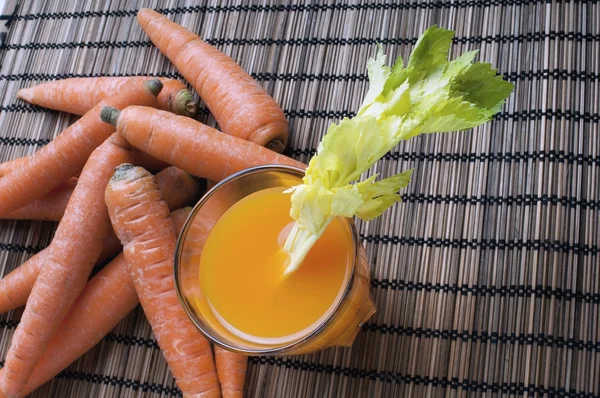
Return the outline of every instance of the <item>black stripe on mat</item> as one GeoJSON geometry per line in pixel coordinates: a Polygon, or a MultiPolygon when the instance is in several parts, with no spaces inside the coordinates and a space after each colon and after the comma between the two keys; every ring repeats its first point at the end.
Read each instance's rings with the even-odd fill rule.
{"type": "Polygon", "coordinates": [[[13,146],[40,146],[47,145],[52,139],[35,139],[16,137],[0,137],[0,145],[13,146]]]}
{"type": "Polygon", "coordinates": [[[0,251],[5,251],[15,253],[23,253],[34,254],[39,252],[45,248],[45,245],[44,247],[28,245],[17,244],[7,243],[0,243],[0,251]]]}
{"type": "Polygon", "coordinates": [[[368,243],[413,246],[443,247],[463,249],[506,250],[527,250],[538,251],[542,250],[567,253],[571,252],[583,255],[597,256],[599,249],[596,245],[580,244],[572,244],[548,240],[542,240],[538,239],[523,241],[518,240],[490,239],[473,240],[465,239],[452,239],[409,237],[403,237],[383,235],[361,235],[361,239],[368,243]]]}
{"type": "MultiPolygon", "coordinates": [[[[520,6],[532,4],[558,4],[565,3],[586,4],[594,0],[544,0],[540,1],[530,0],[492,0],[488,1],[476,0],[458,2],[452,1],[426,2],[414,2],[400,3],[396,2],[355,4],[340,3],[322,4],[297,4],[263,5],[199,6],[194,6],[156,9],[161,13],[169,15],[188,13],[260,12],[294,12],[317,11],[395,10],[422,9],[441,9],[445,8],[456,9],[475,7],[483,8],[507,5],[514,6],[520,6]]],[[[112,10],[110,11],[89,11],[45,13],[34,13],[15,16],[15,20],[19,21],[23,20],[28,21],[40,19],[56,19],[102,17],[134,17],[137,10],[112,10]]]]}
{"type": "Polygon", "coordinates": [[[593,352],[600,352],[600,341],[583,341],[578,339],[549,336],[542,333],[536,334],[517,334],[513,332],[506,334],[501,334],[497,332],[479,331],[470,332],[466,331],[450,330],[442,330],[426,328],[414,328],[371,323],[367,323],[362,326],[362,330],[384,334],[392,334],[412,337],[431,338],[446,340],[460,340],[464,342],[475,342],[490,343],[494,345],[503,344],[537,345],[543,347],[565,347],[571,350],[583,350],[593,352]]]}
{"type": "MultiPolygon", "coordinates": [[[[553,163],[562,163],[583,165],[587,163],[596,165],[600,165],[600,156],[584,155],[580,153],[567,152],[562,150],[550,150],[548,151],[490,153],[434,153],[412,152],[400,152],[396,151],[387,153],[383,158],[384,160],[407,161],[483,162],[487,161],[494,162],[498,162],[543,161],[547,161],[553,163]]],[[[47,144],[52,140],[48,139],[32,139],[16,137],[0,137],[0,145],[15,146],[38,146],[47,144]]],[[[295,149],[288,148],[285,152],[285,154],[292,157],[305,156],[312,156],[316,153],[316,149],[309,148],[303,149],[299,148],[295,149]]],[[[554,200],[551,195],[548,200],[552,203],[554,200]]],[[[538,201],[533,196],[531,201],[538,201]]],[[[539,200],[545,201],[544,196],[539,200]]],[[[526,196],[523,201],[529,200],[526,196]]]]}
{"type": "Polygon", "coordinates": [[[502,196],[489,196],[485,195],[478,197],[463,195],[434,195],[412,194],[406,194],[401,196],[403,201],[409,203],[420,203],[478,205],[496,205],[519,206],[530,206],[538,204],[547,205],[562,205],[571,208],[582,207],[580,208],[600,209],[600,201],[594,200],[579,199],[572,197],[559,197],[556,195],[528,195],[502,196]]]}
{"type": "MultiPolygon", "coordinates": [[[[542,240],[538,239],[522,241],[521,240],[487,239],[476,240],[465,239],[461,239],[409,237],[401,237],[390,235],[366,235],[362,234],[361,239],[365,242],[375,244],[409,246],[441,247],[448,248],[494,250],[525,250],[538,251],[543,250],[555,252],[570,253],[574,253],[586,256],[597,256],[600,250],[596,245],[580,244],[572,244],[548,240],[542,240]]],[[[7,243],[0,243],[0,250],[19,253],[37,253],[45,247],[34,247],[30,245],[22,245],[7,243]]]]}
{"type": "MultiPolygon", "coordinates": [[[[95,384],[101,384],[131,389],[135,391],[149,392],[163,394],[171,396],[181,397],[182,395],[178,389],[155,383],[147,382],[143,382],[136,380],[113,376],[101,375],[76,371],[64,370],[56,376],[58,378],[79,381],[83,381],[95,384]]],[[[5,361],[1,359],[0,364],[0,368],[4,367],[5,361]]]]}
{"type": "Polygon", "coordinates": [[[471,286],[454,284],[437,284],[407,281],[399,279],[393,279],[383,278],[381,279],[373,279],[371,283],[373,288],[379,288],[384,290],[405,291],[419,291],[454,294],[480,296],[509,297],[516,297],[525,298],[530,297],[552,299],[567,301],[575,300],[590,304],[600,304],[600,293],[585,292],[540,285],[533,286],[529,285],[520,285],[498,286],[475,285],[471,286]]]}
{"type": "MultiPolygon", "coordinates": [[[[506,334],[502,334],[498,332],[478,331],[473,332],[453,330],[442,330],[418,327],[418,328],[395,326],[373,323],[367,323],[362,326],[362,330],[369,332],[375,332],[383,334],[388,334],[412,337],[427,338],[467,342],[474,342],[489,343],[494,345],[501,344],[536,345],[542,347],[555,347],[566,348],[570,350],[579,350],[591,352],[600,352],[600,341],[587,341],[571,338],[557,337],[541,333],[537,334],[517,334],[513,332],[506,334]]],[[[104,340],[125,345],[152,348],[158,348],[158,345],[154,339],[143,338],[132,336],[108,334],[104,340]]]]}
{"type": "Polygon", "coordinates": [[[16,328],[19,323],[20,322],[12,320],[8,319],[10,320],[0,320],[0,328],[7,329],[12,329],[16,328]]]}
{"type": "MultiPolygon", "coordinates": [[[[407,383],[454,389],[461,389],[472,392],[481,391],[487,391],[514,394],[532,393],[556,395],[564,396],[567,391],[562,388],[548,387],[537,385],[526,385],[522,383],[496,383],[480,382],[472,380],[461,380],[457,378],[447,379],[435,377],[406,375],[384,371],[363,370],[355,368],[346,368],[338,366],[315,364],[298,360],[286,358],[262,357],[249,357],[250,362],[254,364],[271,365],[297,370],[339,375],[354,378],[366,378],[395,384],[407,383]]],[[[584,398],[595,397],[594,393],[581,392],[571,389],[567,392],[573,397],[584,398]]]]}
{"type": "MultiPolygon", "coordinates": [[[[546,387],[538,385],[526,385],[522,383],[489,383],[455,378],[447,379],[425,376],[412,376],[383,371],[362,370],[355,368],[344,368],[339,366],[315,364],[288,358],[260,357],[250,357],[249,360],[251,364],[276,366],[296,370],[338,375],[353,378],[367,378],[371,380],[397,384],[408,383],[419,385],[429,385],[434,387],[449,388],[454,390],[461,389],[468,391],[488,391],[515,394],[529,392],[533,393],[557,395],[563,396],[567,393],[572,397],[581,398],[595,397],[594,393],[581,392],[571,389],[567,392],[564,388],[546,387]]],[[[180,392],[176,389],[157,384],[110,376],[98,375],[80,372],[64,371],[58,377],[68,379],[85,381],[98,384],[103,384],[124,387],[146,391],[160,392],[175,396],[181,396],[180,392]]],[[[0,361],[0,367],[4,366],[4,361],[0,361]]]]}
{"type": "MultiPolygon", "coordinates": [[[[499,112],[494,117],[495,120],[513,121],[528,120],[539,120],[557,118],[577,122],[597,123],[600,122],[600,114],[570,110],[551,109],[541,110],[532,109],[513,112],[499,112]]],[[[348,110],[315,110],[297,109],[295,110],[284,110],[284,114],[289,118],[326,119],[341,119],[345,117],[354,117],[356,112],[348,110]]],[[[29,104],[12,103],[6,106],[0,106],[0,112],[15,113],[37,113],[54,112],[52,110],[29,104]]],[[[209,113],[206,108],[202,108],[198,113],[205,115],[209,113]]]]}
{"type": "Polygon", "coordinates": [[[97,384],[101,384],[130,389],[135,391],[150,392],[160,394],[166,394],[173,396],[181,397],[182,395],[178,389],[156,383],[146,382],[142,382],[138,380],[131,379],[113,376],[101,375],[69,370],[64,370],[56,377],[63,379],[82,381],[97,384]]]}
{"type": "MultiPolygon", "coordinates": [[[[250,73],[254,79],[261,81],[317,81],[336,82],[340,81],[344,82],[365,81],[369,80],[367,74],[347,73],[343,74],[323,73],[279,73],[259,72],[261,73],[250,73]]],[[[539,70],[535,70],[505,73],[501,74],[506,80],[515,82],[523,80],[542,79],[549,79],[596,80],[600,79],[600,74],[591,72],[557,69],[543,69],[539,70]]],[[[113,77],[127,77],[138,76],[141,74],[129,73],[120,73],[116,74],[98,73],[82,74],[70,73],[58,74],[36,73],[19,73],[17,74],[0,75],[0,81],[51,81],[70,78],[113,77]]],[[[178,73],[149,73],[143,75],[148,76],[180,79],[184,78],[178,73]]]]}
{"type": "MultiPolygon", "coordinates": [[[[332,38],[306,38],[272,39],[222,38],[209,38],[204,41],[214,46],[236,45],[241,46],[249,45],[266,46],[306,46],[329,45],[333,46],[360,45],[414,45],[417,41],[418,37],[406,38],[367,38],[363,37],[345,38],[332,38]]],[[[512,35],[475,36],[469,37],[454,37],[453,44],[507,43],[521,43],[535,41],[555,40],[580,41],[600,41],[600,35],[577,32],[555,31],[548,32],[534,32],[512,35]]],[[[83,42],[47,43],[34,43],[18,44],[8,43],[0,48],[6,50],[46,50],[84,48],[104,49],[153,47],[151,41],[137,41],[105,41],[83,42]]]]}

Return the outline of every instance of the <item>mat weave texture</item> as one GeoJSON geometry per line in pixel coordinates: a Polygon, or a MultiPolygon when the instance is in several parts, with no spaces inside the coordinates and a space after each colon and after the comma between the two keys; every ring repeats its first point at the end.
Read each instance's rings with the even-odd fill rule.
{"type": "MultiPolygon", "coordinates": [[[[49,80],[77,76],[178,75],[172,65],[151,45],[134,18],[138,7],[155,7],[234,58],[266,88],[287,113],[292,133],[289,156],[307,162],[330,122],[354,114],[368,88],[365,63],[380,42],[392,61],[398,54],[406,58],[420,34],[433,23],[457,31],[453,53],[480,48],[479,60],[493,63],[517,88],[493,122],[472,131],[424,136],[402,143],[372,170],[386,176],[415,167],[411,185],[402,192],[403,200],[378,220],[358,224],[372,269],[373,292],[378,312],[362,329],[352,349],[329,349],[309,356],[251,359],[247,377],[248,397],[561,396],[598,397],[600,390],[600,3],[592,1],[447,1],[380,3],[313,2],[299,3],[256,3],[169,1],[32,1],[23,1],[14,15],[3,16],[0,23],[9,22],[6,41],[0,51],[0,162],[32,154],[74,121],[76,117],[27,105],[14,97],[18,89],[49,80]]],[[[142,312],[138,307],[104,341],[32,396],[36,397],[151,397],[179,395],[142,312]]],[[[0,221],[0,275],[6,274],[49,243],[56,225],[42,222],[0,221]]],[[[22,311],[0,315],[0,358],[4,358],[22,311]]],[[[206,111],[203,121],[214,123],[206,111]]]]}

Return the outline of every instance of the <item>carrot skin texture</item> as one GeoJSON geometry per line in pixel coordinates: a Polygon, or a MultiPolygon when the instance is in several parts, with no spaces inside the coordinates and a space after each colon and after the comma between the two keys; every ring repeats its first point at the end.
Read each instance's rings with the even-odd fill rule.
{"type": "MultiPolygon", "coordinates": [[[[77,182],[77,178],[71,178],[71,179],[43,197],[0,218],[9,219],[27,220],[50,221],[58,222],[64,214],[68,201],[77,182]]],[[[171,210],[178,209],[187,205],[199,197],[202,192],[202,185],[187,173],[171,165],[157,173],[155,177],[163,195],[163,199],[167,202],[171,210]]]]}
{"type": "Polygon", "coordinates": [[[115,133],[94,151],[88,159],[65,211],[65,215],[59,224],[49,250],[44,267],[44,272],[40,272],[30,295],[20,323],[15,332],[6,359],[4,376],[0,382],[3,392],[9,396],[14,396],[20,393],[40,358],[75,300],[84,287],[94,264],[100,255],[103,245],[110,233],[110,221],[102,197],[115,166],[133,161],[133,153],[128,143],[119,135],[115,133]]]}
{"type": "MultiPolygon", "coordinates": [[[[47,259],[49,248],[45,248],[22,264],[11,272],[0,279],[0,313],[4,313],[8,311],[25,305],[37,278],[47,259]]],[[[96,265],[102,264],[111,259],[121,251],[122,247],[120,242],[114,234],[110,234],[104,244],[96,265]]]]}
{"type": "Polygon", "coordinates": [[[30,220],[53,221],[60,221],[63,215],[69,199],[77,183],[77,178],[73,177],[47,194],[23,207],[16,209],[2,218],[7,219],[30,220]]]}
{"type": "Polygon", "coordinates": [[[27,158],[29,157],[23,157],[4,162],[0,164],[0,178],[9,174],[16,169],[18,169],[26,165],[28,161],[27,158]]]}
{"type": "Polygon", "coordinates": [[[145,152],[168,163],[172,164],[193,175],[206,178],[210,180],[219,181],[235,173],[250,167],[271,164],[279,164],[293,166],[304,169],[307,165],[248,141],[222,133],[193,119],[179,116],[166,112],[142,106],[129,106],[119,113],[116,122],[116,128],[132,145],[145,152]]]}
{"type": "Polygon", "coordinates": [[[237,353],[231,352],[215,345],[214,350],[217,372],[221,387],[223,398],[244,398],[245,377],[247,368],[248,357],[237,353]]]}
{"type": "Polygon", "coordinates": [[[181,208],[195,203],[201,196],[203,189],[202,184],[196,179],[186,172],[174,166],[170,166],[154,176],[157,184],[159,186],[163,199],[171,210],[181,208]]]}
{"type": "Polygon", "coordinates": [[[223,132],[270,148],[281,153],[287,144],[289,127],[283,111],[268,93],[232,59],[204,41],[196,35],[151,9],[140,9],[137,15],[139,24],[154,44],[177,68],[184,77],[196,90],[218,123],[223,132]]]}
{"type": "MultiPolygon", "coordinates": [[[[48,249],[46,248],[31,258],[0,280],[0,314],[25,305],[40,271],[46,259],[48,249]]],[[[201,194],[201,184],[187,173],[175,167],[171,166],[157,174],[155,178],[164,200],[171,210],[178,209],[195,202],[201,194]]],[[[121,242],[112,232],[105,242],[101,253],[96,265],[102,264],[111,259],[122,250],[121,242]]],[[[170,213],[178,230],[185,220],[178,219],[186,212],[181,210],[170,213]]]]}
{"type": "Polygon", "coordinates": [[[193,325],[182,308],[177,297],[172,269],[176,242],[173,223],[168,217],[169,212],[152,175],[143,169],[129,165],[122,165],[117,169],[106,190],[105,198],[113,228],[123,244],[125,257],[129,265],[129,271],[142,306],[159,345],[178,386],[186,397],[220,397],[220,391],[211,348],[208,342],[193,325]]]}
{"type": "Polygon", "coordinates": [[[0,179],[0,216],[4,216],[12,211],[27,204],[49,192],[81,170],[94,149],[104,142],[114,132],[113,128],[99,120],[101,110],[107,103],[116,108],[122,108],[130,104],[138,104],[152,106],[157,106],[156,96],[146,87],[146,83],[139,81],[134,81],[125,85],[109,99],[100,103],[48,144],[31,156],[27,157],[26,164],[0,179]]]}
{"type": "MultiPolygon", "coordinates": [[[[127,263],[121,253],[89,281],[65,318],[60,328],[50,343],[46,351],[37,364],[22,393],[28,394],[55,376],[98,343],[128,314],[140,303],[132,281],[129,275],[127,263]]],[[[181,229],[185,220],[189,215],[192,209],[187,207],[172,212],[170,216],[177,231],[181,229]]],[[[4,371],[0,370],[0,379],[4,371]]]]}
{"type": "MultiPolygon", "coordinates": [[[[152,79],[152,77],[138,76],[130,77],[108,77],[74,78],[63,79],[40,84],[32,87],[20,89],[17,93],[17,97],[32,104],[59,111],[82,115],[86,113],[103,100],[110,98],[111,94],[120,90],[123,85],[129,81],[136,80],[143,82],[152,79]],[[72,100],[75,95],[77,100],[72,100]]],[[[158,108],[185,116],[195,116],[197,107],[194,99],[183,82],[168,78],[158,78],[163,84],[163,88],[158,96],[158,108]]]]}

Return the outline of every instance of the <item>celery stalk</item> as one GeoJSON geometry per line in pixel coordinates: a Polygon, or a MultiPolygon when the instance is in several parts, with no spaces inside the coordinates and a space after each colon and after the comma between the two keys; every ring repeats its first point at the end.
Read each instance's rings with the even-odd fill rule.
{"type": "Polygon", "coordinates": [[[330,125],[307,169],[302,183],[287,190],[291,195],[291,215],[295,223],[283,246],[291,259],[285,273],[295,271],[334,217],[358,217],[365,220],[376,218],[401,198],[397,191],[409,184],[411,170],[377,181],[377,175],[360,182],[361,175],[402,140],[426,133],[457,131],[472,128],[488,121],[498,112],[514,87],[499,76],[489,63],[473,63],[476,52],[467,52],[452,60],[447,60],[454,32],[434,26],[423,33],[412,52],[407,64],[399,57],[392,67],[387,66],[383,50],[379,46],[376,56],[367,63],[370,87],[356,116],[330,125]]]}

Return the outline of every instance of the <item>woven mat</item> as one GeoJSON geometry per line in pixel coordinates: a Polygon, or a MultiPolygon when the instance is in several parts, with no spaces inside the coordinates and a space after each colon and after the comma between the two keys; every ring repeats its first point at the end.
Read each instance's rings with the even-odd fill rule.
{"type": "MultiPolygon", "coordinates": [[[[402,144],[377,165],[375,171],[387,175],[415,167],[412,184],[402,192],[404,201],[375,222],[358,223],[372,268],[373,292],[379,310],[349,349],[332,349],[301,357],[252,358],[247,377],[248,397],[352,397],[544,395],[598,396],[600,392],[600,112],[600,4],[590,1],[459,1],[388,3],[235,4],[176,1],[49,2],[25,0],[14,16],[1,19],[10,22],[6,42],[0,53],[0,161],[34,153],[68,125],[75,117],[30,106],[15,99],[16,90],[52,79],[79,76],[152,74],[177,77],[175,69],[148,41],[133,17],[140,6],[158,8],[231,56],[264,85],[285,110],[293,133],[289,155],[307,162],[329,123],[354,113],[367,89],[365,63],[379,41],[393,60],[399,53],[406,58],[420,33],[434,23],[457,31],[453,52],[480,48],[480,60],[492,62],[517,88],[495,121],[473,131],[418,137],[402,144]]],[[[33,395],[37,397],[94,397],[175,396],[179,394],[139,307],[96,347],[33,395]]],[[[49,244],[55,227],[52,223],[0,221],[0,273],[5,274],[49,244]]],[[[0,356],[4,358],[21,310],[0,317],[0,356]]]]}

